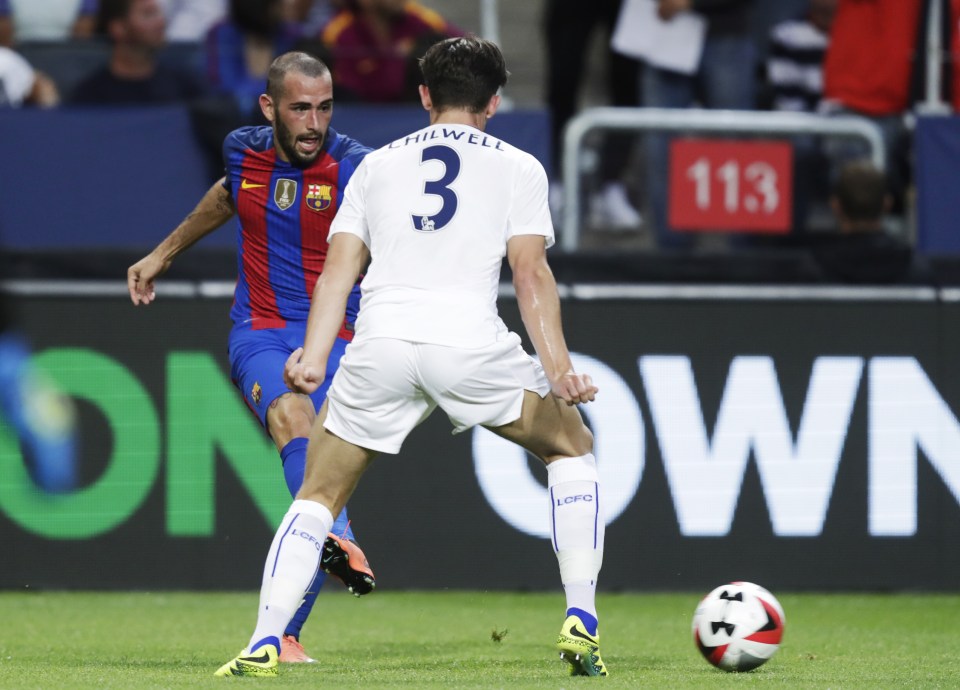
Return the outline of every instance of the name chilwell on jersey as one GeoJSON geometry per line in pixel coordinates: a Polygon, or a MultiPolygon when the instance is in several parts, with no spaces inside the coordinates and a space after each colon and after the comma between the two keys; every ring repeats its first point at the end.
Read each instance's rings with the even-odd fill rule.
{"type": "Polygon", "coordinates": [[[387,148],[392,149],[433,140],[451,139],[474,145],[503,151],[503,144],[500,140],[482,133],[453,130],[445,128],[431,128],[429,129],[393,142],[387,148]]]}

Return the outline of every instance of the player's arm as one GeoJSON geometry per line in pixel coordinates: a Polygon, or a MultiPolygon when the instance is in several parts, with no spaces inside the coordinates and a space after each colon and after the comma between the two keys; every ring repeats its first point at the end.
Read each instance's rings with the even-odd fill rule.
{"type": "Polygon", "coordinates": [[[592,401],[597,391],[589,376],[575,373],[562,330],[559,297],[555,280],[546,258],[545,238],[540,235],[518,235],[509,239],[507,247],[507,258],[513,273],[513,281],[523,323],[551,385],[553,393],[570,405],[592,401]]]}
{"type": "Polygon", "coordinates": [[[369,252],[366,245],[358,236],[344,232],[332,235],[323,270],[315,284],[307,323],[304,346],[293,352],[286,364],[284,375],[287,386],[302,393],[311,393],[323,383],[325,377],[328,357],[342,325],[348,298],[369,258],[369,252]]]}
{"type": "Polygon", "coordinates": [[[235,207],[229,191],[225,186],[222,178],[208,190],[194,209],[153,251],[128,269],[128,291],[134,304],[149,304],[155,297],[154,280],[168,270],[174,259],[184,251],[228,221],[235,213],[235,207]]]}

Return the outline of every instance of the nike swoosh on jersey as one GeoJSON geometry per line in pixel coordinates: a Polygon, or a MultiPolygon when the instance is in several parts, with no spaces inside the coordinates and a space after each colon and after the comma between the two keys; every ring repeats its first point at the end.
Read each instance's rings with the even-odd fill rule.
{"type": "Polygon", "coordinates": [[[249,183],[247,179],[243,179],[241,185],[241,189],[245,190],[257,188],[261,188],[267,186],[264,184],[249,183]]]}

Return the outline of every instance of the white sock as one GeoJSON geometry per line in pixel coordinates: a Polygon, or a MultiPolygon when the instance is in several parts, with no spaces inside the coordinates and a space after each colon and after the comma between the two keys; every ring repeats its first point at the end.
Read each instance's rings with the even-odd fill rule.
{"type": "Polygon", "coordinates": [[[551,513],[552,543],[559,562],[561,579],[567,597],[567,608],[578,608],[596,617],[595,595],[597,579],[602,563],[605,529],[605,522],[600,502],[599,481],[594,455],[588,455],[562,459],[547,465],[551,513]]]}
{"type": "Polygon", "coordinates": [[[253,651],[256,645],[267,638],[274,637],[278,642],[286,626],[295,613],[318,570],[323,543],[334,522],[333,516],[325,506],[314,501],[295,499],[276,533],[265,564],[261,589],[257,625],[247,649],[253,651]]]}

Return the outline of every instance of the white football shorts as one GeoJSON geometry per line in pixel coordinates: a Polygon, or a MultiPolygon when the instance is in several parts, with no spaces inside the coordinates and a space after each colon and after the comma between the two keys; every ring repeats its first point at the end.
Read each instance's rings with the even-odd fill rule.
{"type": "Polygon", "coordinates": [[[550,384],[540,364],[523,350],[519,336],[511,332],[500,341],[484,348],[465,349],[386,338],[376,338],[354,341],[348,346],[328,392],[328,411],[324,425],[331,433],[358,446],[385,453],[397,454],[407,435],[439,406],[450,418],[456,434],[477,425],[502,426],[520,418],[524,389],[545,397],[550,391],[550,384]]]}

